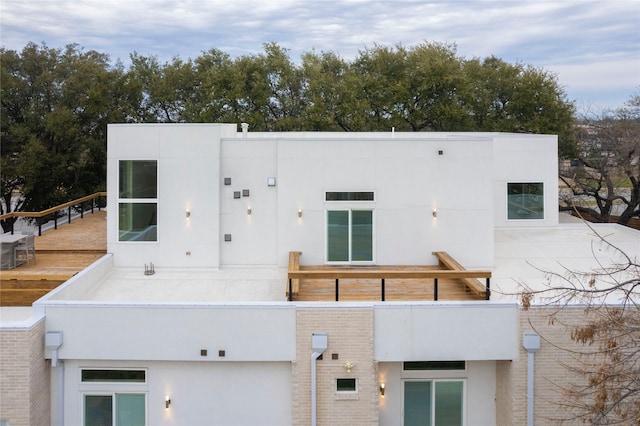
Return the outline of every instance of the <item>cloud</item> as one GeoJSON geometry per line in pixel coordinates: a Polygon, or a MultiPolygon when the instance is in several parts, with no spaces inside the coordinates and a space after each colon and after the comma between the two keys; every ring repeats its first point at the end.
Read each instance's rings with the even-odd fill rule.
{"type": "Polygon", "coordinates": [[[1,0],[2,47],[19,50],[30,41],[58,48],[73,42],[127,61],[131,52],[158,56],[162,62],[176,56],[192,58],[211,48],[217,48],[233,56],[260,53],[264,42],[274,41],[290,51],[292,59],[297,60],[303,53],[313,50],[334,52],[347,59],[355,58],[360,50],[375,44],[412,46],[427,41],[455,43],[460,55],[468,58],[494,55],[509,62],[520,62],[553,70],[572,93],[578,89],[581,96],[591,89],[595,98],[610,89],[631,91],[640,84],[640,36],[638,26],[640,19],[640,2],[634,0],[582,1],[443,1],[325,0],[321,1],[291,0],[250,1],[246,0],[83,0],[1,0]]]}

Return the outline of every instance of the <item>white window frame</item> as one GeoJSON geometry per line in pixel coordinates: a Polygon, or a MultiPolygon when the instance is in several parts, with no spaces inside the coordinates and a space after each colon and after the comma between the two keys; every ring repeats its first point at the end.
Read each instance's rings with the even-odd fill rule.
{"type": "MultiPolygon", "coordinates": [[[[324,226],[325,236],[325,244],[324,251],[325,263],[337,265],[341,264],[350,265],[370,265],[375,264],[376,258],[376,247],[375,243],[376,239],[376,225],[375,208],[368,206],[357,207],[351,208],[346,205],[336,205],[331,202],[332,206],[325,209],[325,222],[324,226]],[[371,240],[372,259],[369,261],[356,261],[352,260],[352,243],[351,239],[352,221],[352,211],[370,211],[372,215],[372,227],[371,240]],[[349,230],[348,235],[348,261],[330,261],[328,256],[329,242],[328,231],[329,233],[329,226],[328,219],[329,211],[348,211],[348,226],[349,230]]],[[[362,203],[372,203],[368,201],[362,203]]]]}
{"type": "Polygon", "coordinates": [[[436,394],[435,389],[435,384],[438,382],[462,382],[462,426],[467,426],[467,377],[463,378],[459,377],[455,378],[439,378],[429,377],[419,378],[403,378],[401,381],[401,387],[402,415],[401,424],[404,425],[405,417],[405,382],[431,382],[430,402],[431,406],[431,420],[430,418],[431,425],[434,425],[435,417],[435,398],[436,394]]]}
{"type": "Polygon", "coordinates": [[[541,221],[545,220],[547,211],[546,199],[545,194],[545,182],[537,180],[507,180],[505,187],[505,216],[507,221],[510,222],[520,223],[525,222],[541,221]],[[543,210],[541,218],[509,218],[509,184],[538,184],[542,185],[542,199],[543,197],[542,206],[543,210]]]}
{"type": "Polygon", "coordinates": [[[117,205],[116,210],[117,223],[116,230],[118,243],[123,243],[127,244],[131,243],[136,244],[157,244],[160,239],[159,232],[160,230],[158,221],[159,203],[159,196],[160,166],[160,162],[158,158],[119,158],[117,161],[117,205]],[[156,198],[120,198],[120,163],[128,161],[155,161],[156,165],[156,198]],[[134,240],[120,240],[120,206],[123,204],[156,204],[156,237],[155,241],[134,240]]]}
{"type": "Polygon", "coordinates": [[[112,425],[116,426],[117,415],[116,411],[116,394],[129,394],[144,395],[145,426],[149,424],[149,414],[148,391],[128,390],[118,389],[120,390],[104,391],[81,391],[80,416],[80,424],[84,426],[86,410],[85,403],[85,396],[109,396],[113,399],[111,401],[112,407],[111,406],[112,413],[112,425]]]}

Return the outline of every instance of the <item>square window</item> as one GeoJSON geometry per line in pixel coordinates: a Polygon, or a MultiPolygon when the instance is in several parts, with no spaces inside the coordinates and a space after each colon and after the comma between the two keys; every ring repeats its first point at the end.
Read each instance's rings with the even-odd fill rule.
{"type": "Polygon", "coordinates": [[[507,218],[511,220],[521,220],[544,219],[544,198],[543,183],[507,183],[508,214],[507,218]]]}

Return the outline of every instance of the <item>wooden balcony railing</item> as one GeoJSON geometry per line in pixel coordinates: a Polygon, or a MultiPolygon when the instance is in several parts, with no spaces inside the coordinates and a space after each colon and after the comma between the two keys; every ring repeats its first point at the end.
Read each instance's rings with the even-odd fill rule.
{"type": "Polygon", "coordinates": [[[485,300],[490,300],[490,283],[491,271],[468,270],[462,271],[447,270],[415,271],[373,270],[369,271],[365,270],[347,270],[337,271],[300,271],[288,273],[288,300],[293,301],[293,280],[314,279],[330,279],[335,280],[335,301],[339,301],[339,279],[380,279],[380,300],[385,301],[386,284],[385,280],[390,279],[433,279],[433,287],[434,301],[438,301],[438,279],[469,279],[486,278],[485,300]]]}
{"type": "Polygon", "coordinates": [[[328,269],[320,267],[316,268],[307,265],[304,270],[300,270],[299,260],[300,252],[291,252],[288,274],[288,282],[287,297],[288,301],[293,301],[294,295],[297,295],[302,280],[333,280],[335,284],[335,302],[340,300],[340,279],[351,280],[357,279],[366,280],[380,280],[380,301],[386,301],[386,280],[403,280],[405,286],[413,280],[416,280],[416,285],[424,285],[425,280],[433,280],[433,300],[438,301],[438,280],[459,280],[472,292],[482,297],[486,300],[490,300],[491,292],[490,285],[491,271],[485,270],[466,270],[445,252],[435,252],[443,269],[428,269],[408,266],[401,269],[385,269],[381,267],[342,268],[338,267],[328,269]],[[484,286],[478,279],[485,279],[484,286]]]}
{"type": "MultiPolygon", "coordinates": [[[[72,207],[78,207],[81,219],[84,215],[84,212],[87,207],[85,203],[90,203],[90,209],[93,214],[95,208],[96,209],[101,210],[101,204],[95,201],[107,196],[107,192],[96,192],[96,193],[67,202],[39,212],[13,212],[2,215],[0,215],[0,221],[12,218],[26,217],[29,218],[36,218],[38,225],[38,235],[42,235],[42,224],[47,222],[44,219],[52,214],[54,222],[54,228],[57,229],[59,213],[61,210],[68,209],[68,222],[71,223],[72,213],[72,207]]],[[[10,231],[12,235],[14,232],[13,222],[12,221],[10,231]]]]}

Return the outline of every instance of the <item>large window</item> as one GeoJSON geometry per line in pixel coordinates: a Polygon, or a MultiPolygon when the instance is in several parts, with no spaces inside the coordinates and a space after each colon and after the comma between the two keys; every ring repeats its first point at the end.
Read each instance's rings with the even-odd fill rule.
{"type": "Polygon", "coordinates": [[[111,394],[85,394],[83,402],[84,410],[83,422],[84,426],[146,426],[146,396],[142,393],[113,393],[111,394]]]}
{"type": "Polygon", "coordinates": [[[119,165],[119,182],[118,205],[119,241],[157,241],[157,192],[158,188],[157,169],[157,160],[120,160],[119,165]]]}
{"type": "Polygon", "coordinates": [[[430,380],[428,381],[404,381],[404,426],[464,426],[464,380],[430,380]]]}
{"type": "Polygon", "coordinates": [[[544,219],[544,202],[543,183],[507,183],[508,212],[508,219],[544,219]]]}
{"type": "Polygon", "coordinates": [[[327,210],[327,262],[369,262],[373,261],[373,210],[366,210],[345,209],[343,210],[327,210]]]}

